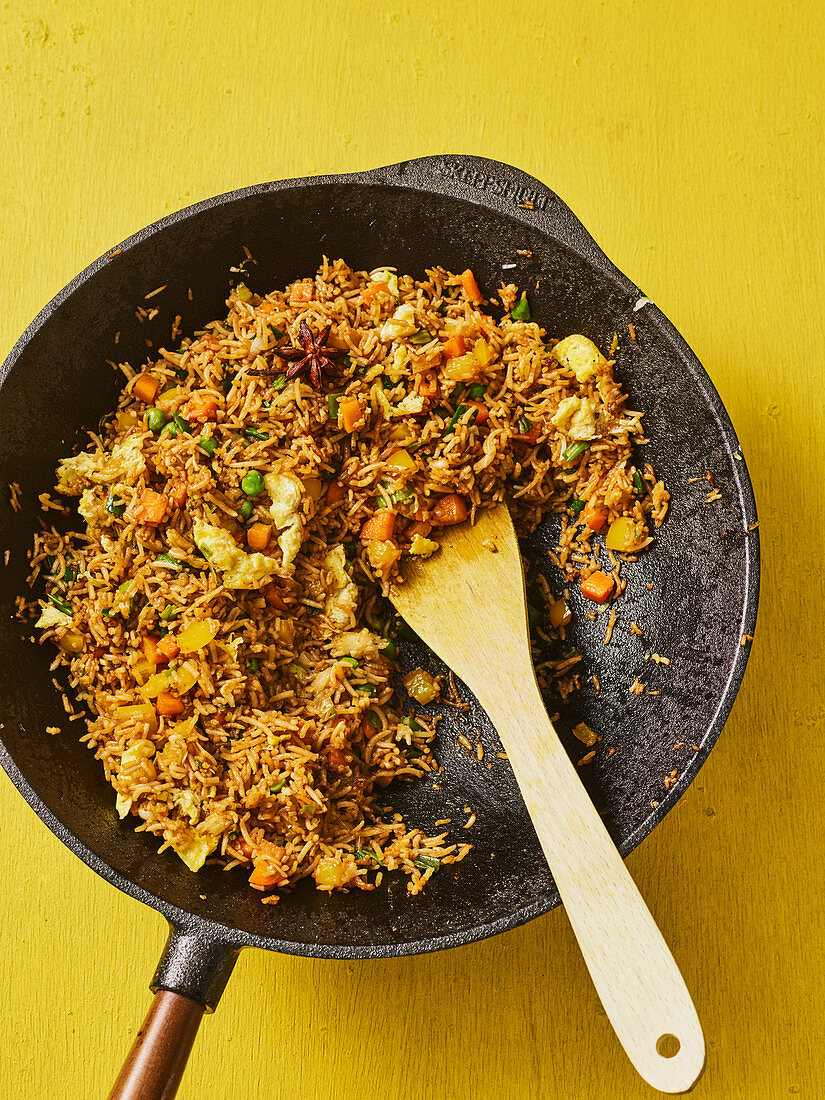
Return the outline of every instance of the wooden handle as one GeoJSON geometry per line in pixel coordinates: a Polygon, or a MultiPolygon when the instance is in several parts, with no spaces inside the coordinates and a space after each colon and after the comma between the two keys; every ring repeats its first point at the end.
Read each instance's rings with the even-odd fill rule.
{"type": "Polygon", "coordinates": [[[170,1100],[176,1094],[205,1009],[202,1004],[188,997],[166,990],[159,990],[129,1052],[124,1065],[109,1095],[109,1100],[170,1100]]]}
{"type": "MultiPolygon", "coordinates": [[[[690,1091],[703,1071],[705,1060],[704,1036],[695,1008],[676,963],[553,728],[536,687],[528,699],[510,692],[499,680],[498,691],[487,691],[482,701],[503,740],[529,812],[591,976],[614,1030],[636,1069],[649,1084],[667,1094],[690,1091]]],[[[520,690],[530,682],[517,677],[520,690]]]]}

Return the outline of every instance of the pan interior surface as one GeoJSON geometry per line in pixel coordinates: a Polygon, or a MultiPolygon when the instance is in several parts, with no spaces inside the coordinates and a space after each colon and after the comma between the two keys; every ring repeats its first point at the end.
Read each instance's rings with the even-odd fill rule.
{"type": "MultiPolygon", "coordinates": [[[[320,894],[306,882],[275,905],[263,906],[241,872],[207,868],[193,876],[172,852],[157,855],[158,840],[117,819],[113,793],[91,753],[78,743],[82,723],[68,723],[50,676],[51,647],[30,644],[31,629],[12,621],[15,597],[25,592],[26,555],[37,520],[37,495],[52,488],[54,466],[114,405],[122,378],[105,360],[143,363],[148,345],[171,347],[170,328],[179,313],[184,334],[223,314],[228,286],[239,277],[261,293],[313,272],[324,254],[367,270],[388,264],[418,277],[436,263],[459,272],[470,266],[488,297],[504,280],[528,289],[533,315],[553,337],[582,331],[606,351],[618,331],[617,377],[630,394],[630,407],[644,410],[648,443],[643,452],[672,492],[671,511],[652,548],[623,570],[629,581],[609,646],[604,644],[607,615],[590,622],[577,592],[570,591],[575,620],[568,643],[580,651],[582,689],[565,702],[548,695],[546,702],[574,761],[589,752],[570,732],[582,720],[601,736],[594,760],[579,771],[622,852],[629,852],[679,798],[714,742],[729,708],[745,655],[740,643],[752,571],[735,438],[707,380],[649,309],[632,310],[638,295],[535,227],[487,207],[449,196],[365,180],[250,189],[203,205],[141,233],[89,275],[81,277],[33,325],[15,349],[0,390],[0,484],[2,488],[2,547],[11,548],[10,566],[0,572],[2,737],[17,784],[65,826],[59,835],[103,874],[163,911],[181,910],[242,932],[263,946],[320,954],[396,952],[460,942],[513,925],[557,905],[558,896],[495,733],[470,694],[459,684],[467,711],[444,707],[437,754],[444,771],[420,782],[390,786],[386,798],[410,823],[430,832],[438,818],[451,818],[450,836],[476,845],[466,860],[435,875],[422,896],[408,898],[405,878],[391,875],[374,892],[320,894]],[[140,324],[134,312],[146,294],[164,283],[167,289],[150,300],[158,315],[140,324]],[[4,487],[15,480],[23,489],[23,511],[10,512],[4,487]],[[708,482],[688,483],[710,469],[722,499],[707,504],[708,482]],[[482,762],[458,743],[459,734],[485,747],[482,762]],[[241,276],[230,272],[244,259],[243,244],[256,259],[241,276]],[[646,687],[639,697],[628,691],[636,676],[646,687]],[[644,657],[654,652],[670,659],[669,666],[644,657]],[[471,830],[460,829],[472,810],[477,818],[471,830]],[[43,732],[51,724],[63,728],[58,737],[43,732]],[[629,633],[633,620],[645,636],[629,633]]],[[[551,517],[524,545],[531,570],[544,572],[557,595],[563,583],[546,552],[554,546],[559,522],[551,517]]],[[[404,643],[402,666],[445,670],[423,646],[404,643]]]]}

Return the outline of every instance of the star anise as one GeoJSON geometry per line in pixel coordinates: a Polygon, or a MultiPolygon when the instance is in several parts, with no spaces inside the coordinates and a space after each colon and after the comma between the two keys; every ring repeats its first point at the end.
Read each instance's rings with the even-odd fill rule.
{"type": "MultiPolygon", "coordinates": [[[[320,389],[324,375],[338,375],[336,360],[345,354],[344,350],[325,346],[331,329],[331,324],[315,337],[306,322],[302,321],[299,327],[299,347],[287,345],[274,349],[274,354],[279,358],[291,364],[286,370],[285,377],[290,380],[304,372],[308,375],[309,380],[316,389],[320,389]]],[[[250,371],[253,375],[270,376],[280,372],[268,371],[250,371]]]]}

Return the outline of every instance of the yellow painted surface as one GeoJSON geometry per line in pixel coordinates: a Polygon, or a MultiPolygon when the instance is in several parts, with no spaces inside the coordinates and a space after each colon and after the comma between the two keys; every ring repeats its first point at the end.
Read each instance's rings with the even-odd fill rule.
{"type": "MultiPolygon", "coordinates": [[[[282,176],[351,170],[438,151],[473,152],[512,162],[548,182],[570,203],[612,258],[659,302],[697,351],[726,402],[747,454],[760,506],[764,561],[761,620],[748,677],[722,739],[687,797],[628,861],[692,988],[709,1040],[709,1066],[696,1094],[706,1100],[825,1097],[822,812],[819,795],[823,735],[822,654],[823,377],[825,241],[823,101],[825,18],[821,4],[778,0],[442,3],[305,0],[292,5],[236,0],[12,2],[0,10],[0,249],[4,287],[0,340],[4,352],[46,300],[105,248],[162,214],[213,193],[282,176]]],[[[217,1014],[205,1022],[181,1095],[184,1100],[424,1100],[600,1100],[650,1097],[618,1049],[584,972],[562,912],[489,942],[430,957],[345,964],[244,953],[217,1014]]],[[[3,778],[0,794],[0,1096],[23,1099],[103,1097],[148,1003],[147,983],[166,932],[160,917],[100,881],[55,840],[3,778]]]]}

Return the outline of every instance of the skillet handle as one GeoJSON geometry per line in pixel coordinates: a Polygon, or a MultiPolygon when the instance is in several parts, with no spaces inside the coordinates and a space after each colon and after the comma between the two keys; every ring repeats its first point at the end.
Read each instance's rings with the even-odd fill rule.
{"type": "Polygon", "coordinates": [[[215,1009],[238,956],[239,948],[204,932],[200,926],[182,930],[172,925],[167,943],[151,984],[155,998],[107,1100],[171,1100],[176,1094],[203,1015],[215,1009]]]}
{"type": "Polygon", "coordinates": [[[109,1100],[170,1100],[176,1094],[206,1006],[189,998],[167,990],[159,990],[155,997],[109,1096],[109,1100]]]}

